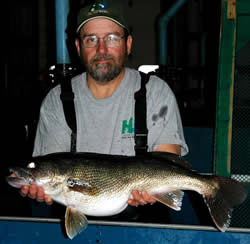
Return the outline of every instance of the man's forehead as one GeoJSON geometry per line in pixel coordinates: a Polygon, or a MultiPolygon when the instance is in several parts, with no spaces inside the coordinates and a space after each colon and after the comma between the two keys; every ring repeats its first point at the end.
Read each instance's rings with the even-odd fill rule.
{"type": "Polygon", "coordinates": [[[88,21],[88,22],[84,24],[80,31],[80,33],[90,34],[95,33],[108,33],[117,32],[123,34],[124,32],[123,28],[119,25],[113,21],[106,18],[101,17],[97,17],[99,18],[92,19],[88,21]]]}

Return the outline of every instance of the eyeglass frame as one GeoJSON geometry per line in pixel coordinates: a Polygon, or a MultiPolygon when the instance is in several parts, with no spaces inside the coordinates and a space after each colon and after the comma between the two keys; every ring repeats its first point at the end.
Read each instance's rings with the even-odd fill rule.
{"type": "Polygon", "coordinates": [[[122,36],[118,35],[120,34],[112,33],[110,33],[108,34],[103,37],[98,37],[98,36],[93,34],[87,35],[86,35],[82,37],[78,36],[79,40],[85,49],[86,48],[95,48],[99,46],[100,44],[100,39],[102,39],[103,40],[106,47],[111,48],[119,47],[121,45],[120,42],[121,40],[125,38],[126,41],[128,35],[126,35],[126,33],[122,36]],[[111,47],[106,44],[105,38],[106,38],[111,35],[113,35],[119,38],[119,45],[113,46],[111,46],[111,47]],[[91,36],[98,38],[97,39],[96,45],[92,47],[85,46],[83,40],[84,42],[84,38],[88,37],[92,37],[91,36]]]}

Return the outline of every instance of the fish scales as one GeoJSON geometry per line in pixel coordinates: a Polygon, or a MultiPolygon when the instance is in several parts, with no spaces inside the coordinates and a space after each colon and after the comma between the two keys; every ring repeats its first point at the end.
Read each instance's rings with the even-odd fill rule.
{"type": "Polygon", "coordinates": [[[172,185],[176,181],[176,188],[184,182],[186,183],[191,183],[191,176],[189,177],[186,176],[187,173],[185,169],[179,169],[180,178],[177,174],[171,173],[175,170],[179,170],[169,167],[164,170],[164,162],[153,162],[153,165],[148,162],[141,162],[133,161],[124,163],[124,162],[119,163],[115,162],[106,162],[102,161],[98,161],[92,162],[91,167],[89,164],[85,165],[81,165],[80,168],[72,166],[74,170],[72,175],[76,175],[80,179],[87,181],[91,185],[97,187],[99,190],[98,194],[116,194],[120,192],[122,193],[126,188],[129,193],[132,189],[145,190],[149,191],[160,183],[165,185],[172,185]],[[157,178],[155,177],[157,174],[157,178]]]}

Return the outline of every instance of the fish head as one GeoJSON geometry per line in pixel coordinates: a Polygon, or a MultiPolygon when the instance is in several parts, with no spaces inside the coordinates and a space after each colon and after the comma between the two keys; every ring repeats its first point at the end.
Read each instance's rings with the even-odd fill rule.
{"type": "Polygon", "coordinates": [[[29,185],[33,183],[35,183],[35,179],[30,168],[26,167],[28,168],[23,167],[15,166],[14,167],[10,167],[9,170],[11,174],[11,175],[6,178],[7,182],[12,186],[16,188],[21,188],[21,186],[25,185],[29,185]]]}
{"type": "Polygon", "coordinates": [[[28,185],[35,184],[39,186],[42,186],[47,194],[55,194],[61,189],[62,185],[66,182],[67,178],[67,174],[58,169],[58,167],[50,162],[45,162],[33,161],[28,163],[26,167],[11,167],[9,168],[11,175],[7,177],[7,182],[12,186],[16,188],[20,188],[24,185],[28,185]]]}

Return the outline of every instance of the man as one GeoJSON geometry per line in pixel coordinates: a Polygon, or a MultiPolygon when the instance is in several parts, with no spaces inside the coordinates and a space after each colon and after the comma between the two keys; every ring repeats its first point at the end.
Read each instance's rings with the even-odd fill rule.
{"type": "MultiPolygon", "coordinates": [[[[86,68],[86,72],[72,79],[72,88],[75,96],[74,100],[77,124],[77,151],[102,153],[107,154],[135,155],[134,140],[134,93],[140,89],[141,83],[141,77],[138,71],[124,67],[127,57],[131,53],[132,43],[132,37],[129,33],[127,25],[118,9],[111,2],[99,2],[80,10],[78,17],[77,37],[75,43],[78,54],[86,68]]],[[[147,109],[148,151],[165,151],[185,155],[188,150],[184,138],[178,109],[174,95],[166,83],[153,75],[146,85],[147,91],[147,109]]],[[[33,155],[42,155],[53,152],[70,151],[71,131],[65,120],[62,103],[60,99],[61,90],[58,86],[51,90],[42,104],[33,155]]],[[[43,192],[42,188],[33,185],[29,187],[25,186],[21,188],[21,196],[27,196],[51,204],[51,198],[43,192]]],[[[133,206],[156,202],[145,192],[139,192],[135,190],[127,203],[133,206]]]]}

